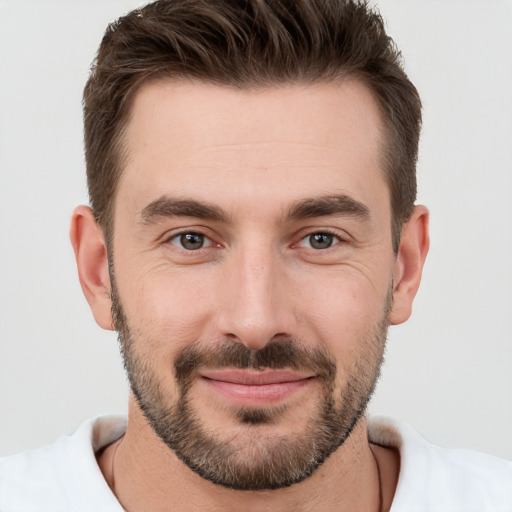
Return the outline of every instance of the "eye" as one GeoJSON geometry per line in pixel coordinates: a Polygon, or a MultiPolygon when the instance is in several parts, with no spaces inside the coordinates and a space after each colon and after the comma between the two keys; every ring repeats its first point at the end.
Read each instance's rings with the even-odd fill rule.
{"type": "Polygon", "coordinates": [[[168,240],[172,244],[188,251],[193,251],[208,247],[212,245],[211,240],[204,235],[200,233],[193,232],[179,233],[168,240]]]}
{"type": "Polygon", "coordinates": [[[327,249],[341,241],[337,236],[327,232],[317,232],[307,236],[301,240],[300,245],[317,250],[327,249]]]}

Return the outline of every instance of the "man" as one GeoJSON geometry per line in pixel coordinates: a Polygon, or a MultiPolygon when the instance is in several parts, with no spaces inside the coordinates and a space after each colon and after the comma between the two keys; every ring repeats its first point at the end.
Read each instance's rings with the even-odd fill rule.
{"type": "Polygon", "coordinates": [[[0,510],[361,510],[512,510],[511,464],[479,454],[441,450],[428,444],[406,426],[366,420],[365,410],[379,374],[388,326],[408,319],[428,248],[428,211],[415,203],[415,166],[421,116],[418,94],[404,73],[379,16],[361,3],[309,1],[159,1],[124,17],[108,28],[84,94],[86,160],[91,207],[76,208],[70,230],[82,287],[98,325],[118,331],[131,391],[128,419],[102,418],[86,423],[74,436],[46,449],[8,458],[0,463],[0,510]]]}

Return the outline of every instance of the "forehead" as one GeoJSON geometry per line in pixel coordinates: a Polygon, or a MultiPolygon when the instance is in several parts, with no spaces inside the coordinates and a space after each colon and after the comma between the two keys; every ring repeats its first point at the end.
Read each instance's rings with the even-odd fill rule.
{"type": "Polygon", "coordinates": [[[308,85],[296,84],[252,90],[241,90],[198,82],[181,82],[161,80],[144,84],[135,96],[126,133],[127,165],[121,178],[119,194],[130,196],[132,201],[148,202],[155,199],[155,194],[190,195],[191,189],[198,198],[211,201],[212,197],[221,200],[234,186],[240,198],[245,194],[255,197],[272,195],[276,202],[294,199],[291,195],[309,195],[330,193],[332,188],[356,187],[363,196],[369,181],[384,182],[381,167],[381,149],[384,130],[379,108],[370,91],[362,84],[353,80],[308,85]]]}
{"type": "Polygon", "coordinates": [[[177,143],[192,147],[198,142],[202,145],[212,145],[230,143],[272,142],[276,141],[291,142],[300,141],[339,148],[344,145],[351,145],[354,139],[363,134],[373,142],[378,143],[383,129],[379,108],[370,90],[361,82],[351,79],[338,82],[305,84],[295,83],[272,87],[252,89],[239,89],[195,81],[157,80],[143,84],[135,96],[128,127],[130,147],[137,149],[138,143],[147,144],[149,134],[155,145],[160,141],[155,136],[158,123],[177,143]],[[195,133],[197,138],[191,137],[195,133]]]}

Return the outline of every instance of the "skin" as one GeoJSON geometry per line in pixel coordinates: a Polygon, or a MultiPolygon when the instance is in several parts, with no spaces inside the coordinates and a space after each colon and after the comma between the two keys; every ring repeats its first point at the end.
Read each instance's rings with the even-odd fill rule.
{"type": "MultiPolygon", "coordinates": [[[[171,398],[177,393],[172,364],[178,352],[196,339],[209,344],[228,337],[251,348],[261,348],[276,336],[286,335],[327,351],[337,362],[336,391],[347,385],[344,379],[361,350],[361,342],[381,319],[390,289],[394,300],[388,319],[390,324],[400,324],[409,318],[428,248],[428,211],[417,205],[409,222],[404,226],[398,255],[392,251],[390,193],[379,161],[384,134],[380,111],[370,92],[358,82],[287,86],[244,92],[202,83],[160,81],[143,85],[136,95],[126,137],[128,163],[119,183],[115,202],[113,257],[118,292],[135,338],[146,341],[137,345],[138,354],[150,363],[171,398]],[[149,204],[163,197],[191,199],[220,208],[227,218],[219,219],[163,215],[148,222],[143,213],[149,204]],[[365,216],[341,212],[289,219],[285,214],[300,201],[334,195],[348,197],[366,208],[365,216]],[[206,235],[207,245],[198,251],[184,250],[177,235],[187,231],[206,235]],[[311,233],[333,233],[333,245],[325,250],[311,248],[311,233]]],[[[390,508],[400,468],[397,453],[368,443],[365,418],[360,420],[345,443],[310,477],[295,486],[273,491],[234,491],[205,481],[186,467],[153,432],[132,395],[126,435],[100,455],[98,464],[126,510],[216,510],[371,511],[379,508],[378,465],[381,473],[384,511],[390,508]]],[[[239,424],[225,411],[234,404],[196,378],[190,391],[192,403],[204,426],[227,440],[234,432],[241,441],[276,434],[293,436],[314,412],[321,395],[314,379],[277,403],[288,407],[278,422],[253,429],[239,424]]],[[[109,275],[104,237],[89,208],[81,206],[74,211],[71,233],[81,284],[98,325],[112,330],[109,275]]]]}

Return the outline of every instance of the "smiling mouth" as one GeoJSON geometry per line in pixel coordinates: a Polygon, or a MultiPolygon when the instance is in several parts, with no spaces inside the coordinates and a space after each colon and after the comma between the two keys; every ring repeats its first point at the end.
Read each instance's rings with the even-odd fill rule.
{"type": "Polygon", "coordinates": [[[263,407],[277,404],[291,397],[299,391],[316,381],[315,375],[305,375],[289,370],[255,370],[223,369],[222,370],[200,371],[199,375],[203,383],[212,391],[233,403],[247,407],[263,407]]]}

